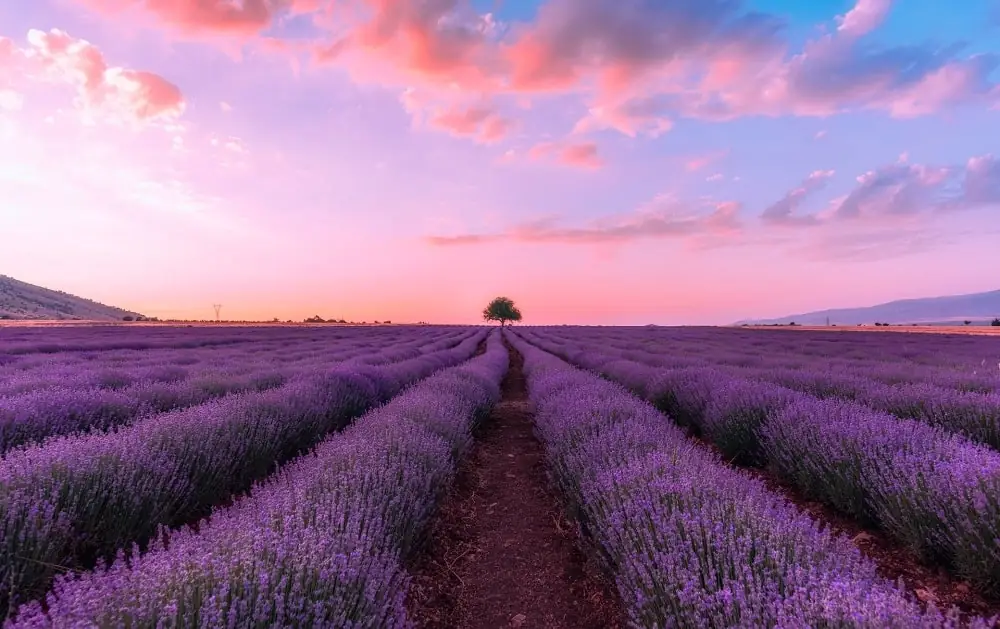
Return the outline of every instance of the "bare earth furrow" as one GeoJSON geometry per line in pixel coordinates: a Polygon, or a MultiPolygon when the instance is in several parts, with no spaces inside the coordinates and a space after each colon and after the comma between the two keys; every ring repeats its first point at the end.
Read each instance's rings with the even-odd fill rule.
{"type": "Polygon", "coordinates": [[[523,358],[511,348],[511,368],[503,384],[503,397],[477,435],[475,446],[460,468],[455,485],[443,503],[426,551],[413,569],[414,579],[408,602],[413,617],[421,628],[489,629],[502,627],[595,629],[620,627],[620,613],[616,600],[594,574],[578,547],[576,534],[548,486],[543,447],[535,437],[522,368],[523,358]]]}

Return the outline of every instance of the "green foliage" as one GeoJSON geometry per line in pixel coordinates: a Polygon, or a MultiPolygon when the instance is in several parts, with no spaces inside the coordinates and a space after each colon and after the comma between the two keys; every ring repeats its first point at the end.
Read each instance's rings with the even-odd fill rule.
{"type": "Polygon", "coordinates": [[[483,314],[484,320],[489,321],[499,321],[502,327],[508,321],[521,321],[522,315],[511,299],[506,297],[497,297],[484,309],[483,314]]]}

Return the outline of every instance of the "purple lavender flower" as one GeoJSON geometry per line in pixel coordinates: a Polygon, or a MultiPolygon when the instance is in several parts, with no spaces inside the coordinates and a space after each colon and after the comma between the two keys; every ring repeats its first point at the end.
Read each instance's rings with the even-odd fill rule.
{"type": "MultiPolygon", "coordinates": [[[[957,627],[957,612],[942,613],[931,606],[925,611],[898,586],[876,575],[875,566],[844,538],[831,534],[761,483],[738,472],[691,441],[664,416],[617,385],[575,369],[519,338],[521,334],[535,342],[537,332],[519,330],[510,340],[524,356],[530,396],[536,407],[536,429],[545,446],[552,474],[585,538],[615,580],[633,626],[748,627],[774,626],[931,627],[957,627]]],[[[713,434],[732,432],[752,443],[758,434],[768,448],[760,450],[793,474],[814,474],[819,490],[848,509],[878,513],[877,504],[863,489],[864,469],[850,448],[878,432],[850,421],[855,413],[873,411],[841,402],[823,401],[772,386],[758,396],[749,380],[729,386],[722,375],[712,388],[711,370],[671,374],[665,379],[661,370],[649,368],[649,377],[687,391],[692,409],[707,397],[712,420],[693,412],[692,417],[713,434]],[[823,424],[835,425],[828,443],[823,440],[823,424]],[[777,457],[778,436],[789,451],[777,457]]],[[[907,436],[884,436],[877,451],[886,455],[907,436]]],[[[919,435],[930,427],[911,421],[916,426],[905,435],[919,435]]],[[[971,626],[986,627],[993,620],[971,619],[971,626]]]]}
{"type": "Polygon", "coordinates": [[[299,458],[228,508],[218,510],[196,528],[163,533],[144,554],[137,549],[90,573],[60,578],[45,604],[25,604],[9,627],[126,626],[261,626],[408,627],[404,604],[408,579],[402,561],[417,547],[438,500],[456,472],[453,454],[469,441],[474,420],[499,398],[498,384],[507,369],[508,357],[498,334],[493,333],[483,355],[416,384],[317,446],[312,455],[299,458]]]}
{"type": "Polygon", "coordinates": [[[386,400],[401,385],[411,383],[470,357],[485,335],[485,331],[461,330],[441,338],[410,337],[410,343],[430,353],[418,358],[379,367],[346,368],[333,360],[326,372],[302,374],[276,390],[239,393],[187,409],[155,415],[114,431],[54,438],[39,445],[12,450],[0,462],[0,495],[8,497],[0,516],[0,601],[22,601],[40,593],[61,565],[79,566],[151,537],[160,525],[177,526],[201,517],[209,508],[243,491],[275,470],[275,466],[303,452],[330,432],[343,428],[354,416],[386,400]],[[30,527],[36,557],[24,557],[12,540],[30,527]],[[45,504],[48,524],[40,522],[32,506],[45,504]]]}

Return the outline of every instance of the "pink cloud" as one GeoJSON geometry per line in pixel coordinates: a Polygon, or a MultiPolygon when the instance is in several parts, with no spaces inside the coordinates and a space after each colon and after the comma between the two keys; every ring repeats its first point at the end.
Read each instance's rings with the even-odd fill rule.
{"type": "Polygon", "coordinates": [[[591,108],[586,116],[577,122],[574,129],[574,133],[583,133],[607,129],[613,129],[630,137],[636,137],[641,134],[655,138],[669,131],[673,126],[673,121],[665,113],[660,99],[655,97],[638,98],[613,106],[598,106],[591,108]]]}
{"type": "Polygon", "coordinates": [[[594,77],[608,91],[620,90],[656,70],[661,70],[686,57],[711,55],[714,48],[740,49],[767,46],[777,26],[777,21],[735,11],[735,3],[714,0],[698,3],[669,0],[655,4],[612,0],[595,0],[583,3],[572,0],[553,0],[543,5],[536,23],[520,29],[515,39],[505,50],[512,66],[511,83],[516,89],[528,91],[563,90],[574,87],[587,78],[594,77]]]}
{"type": "Polygon", "coordinates": [[[946,167],[934,167],[899,162],[868,172],[857,178],[857,186],[834,208],[833,217],[839,219],[873,218],[912,215],[929,209],[941,201],[936,196],[943,193],[943,187],[953,174],[953,170],[946,167]]]}
{"type": "Polygon", "coordinates": [[[292,3],[287,1],[273,2],[269,0],[243,0],[237,3],[226,0],[76,0],[84,5],[101,12],[111,14],[137,9],[154,17],[164,24],[189,34],[198,34],[216,32],[243,35],[249,35],[260,32],[272,23],[278,10],[292,8],[292,3]]]}
{"type": "Polygon", "coordinates": [[[605,162],[599,155],[599,150],[596,143],[590,142],[573,143],[564,141],[558,142],[545,141],[534,145],[526,152],[529,158],[535,160],[543,160],[552,159],[561,164],[572,167],[587,169],[598,169],[604,166],[605,162]]]}
{"type": "Polygon", "coordinates": [[[492,143],[502,140],[514,126],[512,121],[499,115],[495,110],[488,106],[470,106],[468,107],[455,107],[447,109],[436,114],[430,119],[431,126],[447,131],[457,136],[472,137],[484,143],[492,143]]]}
{"type": "Polygon", "coordinates": [[[852,36],[864,35],[878,27],[885,19],[891,7],[893,0],[858,0],[854,7],[847,13],[839,18],[838,32],[852,36]]]}
{"type": "Polygon", "coordinates": [[[481,244],[503,241],[530,243],[587,244],[624,243],[642,239],[683,239],[707,236],[731,236],[742,232],[742,224],[738,216],[742,204],[732,201],[705,203],[693,205],[678,200],[671,195],[662,195],[632,213],[594,222],[586,227],[561,227],[548,220],[522,224],[498,234],[469,234],[454,236],[432,236],[426,240],[433,245],[446,246],[481,244]]]}
{"type": "Polygon", "coordinates": [[[581,168],[594,169],[600,168],[604,165],[604,161],[598,156],[598,148],[596,144],[591,142],[572,144],[563,148],[560,153],[560,161],[564,164],[581,168]]]}
{"type": "MultiPolygon", "coordinates": [[[[1000,207],[1000,161],[990,154],[971,158],[962,166],[931,166],[896,162],[865,173],[857,178],[853,189],[827,203],[823,211],[811,214],[801,213],[805,202],[824,188],[835,173],[831,170],[817,170],[763,211],[759,218],[763,226],[815,226],[817,238],[813,254],[865,258],[901,255],[910,250],[910,243],[928,243],[927,223],[920,220],[936,214],[991,206],[1000,207]],[[881,252],[872,250],[877,242],[887,247],[881,252]]],[[[549,219],[520,224],[502,232],[428,237],[426,242],[438,246],[476,245],[506,241],[526,243],[593,244],[624,243],[644,239],[677,239],[698,242],[736,242],[733,237],[752,235],[740,217],[742,203],[735,201],[682,200],[670,195],[662,195],[629,214],[609,217],[580,227],[561,226],[549,219]]],[[[537,145],[534,150],[541,156],[553,154],[558,144],[537,145]]],[[[774,243],[773,238],[760,231],[758,242],[774,243]]],[[[788,244],[802,245],[797,240],[788,244]]]]}
{"type": "Polygon", "coordinates": [[[13,64],[15,57],[18,53],[18,49],[15,43],[9,38],[0,35],[0,69],[6,68],[13,64]]]}
{"type": "Polygon", "coordinates": [[[457,137],[466,137],[485,144],[491,144],[504,139],[516,126],[515,121],[501,114],[495,104],[487,100],[480,99],[473,104],[454,103],[455,95],[443,99],[436,93],[409,88],[400,95],[400,101],[406,111],[410,114],[415,126],[419,127],[424,125],[447,132],[457,137]]]}
{"type": "Polygon", "coordinates": [[[495,235],[487,234],[464,234],[466,235],[448,236],[430,236],[426,238],[427,243],[438,246],[465,245],[485,244],[503,240],[507,237],[502,234],[495,235]]]}
{"type": "Polygon", "coordinates": [[[814,171],[803,181],[801,185],[785,194],[781,199],[764,210],[761,217],[765,223],[781,225],[808,225],[817,224],[819,220],[815,215],[797,215],[796,213],[807,198],[825,186],[827,182],[835,173],[831,170],[824,171],[814,171]]]}
{"type": "MultiPolygon", "coordinates": [[[[531,23],[499,26],[490,13],[478,13],[467,0],[356,0],[353,12],[320,0],[245,0],[242,4],[223,0],[76,0],[104,10],[138,8],[180,32],[258,33],[287,14],[309,14],[314,26],[326,34],[308,41],[279,40],[294,59],[308,48],[315,63],[334,63],[346,69],[355,80],[398,88],[409,84],[444,94],[461,94],[452,108],[472,96],[511,97],[549,93],[569,93],[586,97],[589,113],[575,125],[577,134],[609,128],[630,136],[657,136],[669,130],[678,118],[721,120],[754,115],[826,116],[846,111],[879,110],[896,117],[922,116],[962,103],[1000,103],[1000,87],[990,78],[999,61],[991,55],[959,57],[960,48],[933,49],[926,46],[877,47],[864,39],[884,22],[892,6],[891,0],[858,0],[851,9],[836,18],[836,29],[805,44],[800,52],[790,50],[780,18],[742,9],[740,3],[729,0],[661,0],[655,3],[615,0],[548,0],[531,23]]],[[[438,127],[453,133],[455,120],[445,120],[438,127]]],[[[501,123],[494,123],[492,135],[501,135],[501,123]]]]}
{"type": "Polygon", "coordinates": [[[382,51],[392,56],[402,65],[420,74],[449,77],[452,81],[467,68],[478,74],[477,57],[485,42],[484,32],[476,23],[463,20],[456,15],[455,8],[459,3],[452,1],[428,3],[400,2],[396,0],[368,0],[375,16],[356,30],[356,42],[363,48],[382,51]]]}
{"type": "Polygon", "coordinates": [[[1000,105],[1000,88],[989,83],[988,75],[998,66],[996,58],[984,55],[977,55],[961,63],[947,64],[929,73],[920,80],[893,95],[887,99],[885,106],[893,116],[901,118],[915,117],[934,113],[950,106],[961,104],[978,94],[1000,105]]]}
{"type": "Polygon", "coordinates": [[[693,156],[688,158],[684,161],[684,167],[687,172],[695,172],[701,170],[723,158],[728,154],[728,151],[724,150],[705,154],[693,156]]]}
{"type": "Polygon", "coordinates": [[[157,74],[126,68],[109,66],[100,50],[85,40],[74,38],[57,28],[47,32],[32,29],[27,36],[27,47],[18,49],[10,44],[1,44],[7,51],[8,67],[22,79],[68,84],[76,88],[82,107],[102,109],[108,114],[124,114],[133,119],[144,120],[159,118],[175,118],[184,111],[185,101],[178,87],[157,74]]]}
{"type": "Polygon", "coordinates": [[[545,141],[547,142],[541,142],[532,146],[528,151],[528,157],[535,160],[541,160],[551,155],[555,150],[558,145],[554,142],[545,141]]]}
{"type": "Polygon", "coordinates": [[[487,92],[496,91],[499,86],[498,49],[493,40],[495,24],[491,15],[477,13],[463,0],[439,0],[431,3],[393,0],[359,0],[367,19],[347,18],[342,11],[329,27],[332,33],[326,41],[313,44],[313,59],[319,63],[335,63],[345,67],[355,80],[395,86],[416,84],[425,89],[435,87],[439,89],[487,92]]]}
{"type": "Polygon", "coordinates": [[[824,188],[834,171],[816,171],[807,177],[800,186],[788,192],[778,201],[766,208],[761,215],[762,222],[771,225],[798,226],[853,222],[885,223],[891,226],[910,219],[935,213],[967,210],[982,207],[1000,206],[1000,162],[992,155],[977,156],[958,166],[934,166],[908,163],[904,155],[898,161],[867,172],[857,177],[855,186],[845,194],[832,200],[822,213],[807,215],[797,214],[806,199],[824,188]]]}
{"type": "Polygon", "coordinates": [[[965,165],[964,179],[962,183],[959,207],[963,205],[1000,205],[1000,160],[991,155],[984,155],[970,158],[965,165]]]}
{"type": "Polygon", "coordinates": [[[874,109],[899,117],[926,115],[954,105],[971,102],[1000,102],[1000,89],[989,78],[998,61],[988,54],[957,59],[958,48],[938,50],[918,46],[879,48],[859,41],[883,22],[891,6],[890,0],[860,0],[840,19],[837,31],[807,43],[801,53],[789,55],[775,20],[755,15],[737,13],[737,3],[684,3],[667,0],[655,10],[642,12],[630,3],[593,2],[581,4],[564,1],[542,11],[538,23],[526,28],[512,46],[514,88],[593,91],[589,115],[577,124],[581,129],[612,128],[633,136],[640,132],[661,133],[678,117],[724,120],[749,115],[825,116],[844,111],[874,109]],[[658,33],[682,33],[675,37],[656,38],[658,33]]]}

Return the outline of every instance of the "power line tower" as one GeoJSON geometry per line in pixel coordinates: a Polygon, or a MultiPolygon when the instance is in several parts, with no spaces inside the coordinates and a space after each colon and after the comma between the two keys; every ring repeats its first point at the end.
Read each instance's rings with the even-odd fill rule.
{"type": "Polygon", "coordinates": [[[215,313],[216,317],[216,321],[219,322],[221,319],[220,314],[222,306],[222,304],[213,304],[213,306],[215,313]]]}

